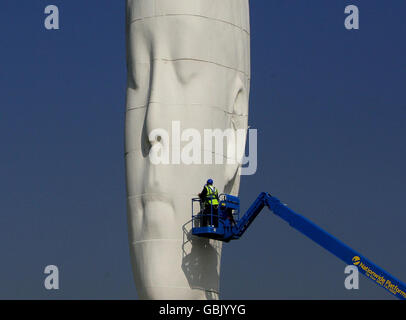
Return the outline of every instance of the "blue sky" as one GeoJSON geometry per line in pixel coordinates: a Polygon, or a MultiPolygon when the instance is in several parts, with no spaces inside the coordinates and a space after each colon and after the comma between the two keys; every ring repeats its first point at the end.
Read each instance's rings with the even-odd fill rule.
{"type": "MultiPolygon", "coordinates": [[[[2,149],[0,160],[0,250],[2,254],[0,269],[0,298],[33,299],[51,298],[80,299],[137,299],[130,266],[127,238],[124,159],[124,113],[126,78],[125,51],[124,1],[91,0],[51,1],[7,0],[0,3],[0,138],[2,149]],[[43,288],[44,266],[55,263],[60,269],[60,291],[48,291],[43,288]],[[44,28],[44,8],[50,4],[58,5],[60,12],[60,30],[50,32],[44,28]]],[[[251,42],[252,72],[249,125],[258,130],[258,171],[254,176],[243,176],[240,192],[243,208],[247,208],[260,191],[272,192],[289,205],[403,281],[406,277],[404,230],[406,223],[404,207],[406,149],[404,141],[406,130],[406,43],[405,2],[398,0],[385,1],[299,1],[251,0],[251,42]],[[360,11],[360,29],[349,31],[344,28],[344,7],[350,4],[357,5],[360,11]]],[[[361,276],[359,291],[344,289],[344,263],[325,251],[272,215],[264,212],[257,219],[242,240],[225,245],[222,260],[221,290],[223,299],[393,299],[390,295],[361,276]]]]}

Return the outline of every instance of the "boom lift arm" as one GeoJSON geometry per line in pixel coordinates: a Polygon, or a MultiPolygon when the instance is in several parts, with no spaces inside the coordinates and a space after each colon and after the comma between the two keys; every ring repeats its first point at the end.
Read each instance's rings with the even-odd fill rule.
{"type": "Polygon", "coordinates": [[[273,213],[287,222],[293,228],[297,230],[340,259],[348,265],[354,265],[358,267],[359,272],[398,298],[406,301],[406,285],[372,262],[303,216],[290,209],[277,198],[263,191],[253,203],[242,217],[232,226],[226,216],[227,210],[234,210],[239,212],[239,198],[229,195],[222,195],[218,211],[218,220],[216,220],[216,225],[202,226],[196,226],[196,219],[199,217],[192,214],[192,234],[202,237],[210,238],[226,242],[240,238],[265,206],[267,206],[273,213]]]}

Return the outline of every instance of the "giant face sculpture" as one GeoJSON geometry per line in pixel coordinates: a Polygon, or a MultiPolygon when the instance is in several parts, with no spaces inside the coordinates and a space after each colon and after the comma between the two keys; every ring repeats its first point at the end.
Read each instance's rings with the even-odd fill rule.
{"type": "Polygon", "coordinates": [[[221,249],[221,243],[213,240],[196,238],[190,235],[191,199],[199,193],[208,178],[212,178],[219,192],[238,194],[240,165],[227,162],[227,149],[233,144],[245,144],[245,141],[225,141],[225,150],[208,150],[203,141],[195,146],[201,153],[201,163],[183,161],[182,154],[190,136],[181,134],[187,129],[192,129],[203,138],[206,129],[235,130],[247,128],[250,70],[249,32],[249,9],[248,0],[127,0],[127,58],[128,78],[126,112],[126,166],[130,249],[134,276],[139,297],[143,299],[207,299],[218,298],[221,249]],[[169,163],[155,163],[151,161],[151,151],[157,149],[170,150],[169,163]],[[204,155],[212,157],[212,164],[204,163],[204,155]],[[164,132],[159,135],[152,132],[164,132]]]}

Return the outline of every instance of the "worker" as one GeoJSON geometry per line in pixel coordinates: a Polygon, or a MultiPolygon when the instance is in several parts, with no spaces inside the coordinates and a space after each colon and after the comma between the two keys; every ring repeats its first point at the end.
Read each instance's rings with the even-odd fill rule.
{"type": "Polygon", "coordinates": [[[228,219],[230,223],[230,225],[231,227],[236,225],[236,224],[233,214],[233,210],[231,208],[227,208],[225,213],[226,215],[226,219],[228,219]]]}
{"type": "Polygon", "coordinates": [[[202,192],[198,194],[203,206],[203,213],[202,226],[206,226],[212,223],[216,228],[218,224],[218,210],[219,198],[217,189],[214,187],[212,179],[208,179],[206,184],[203,188],[202,192]]]}

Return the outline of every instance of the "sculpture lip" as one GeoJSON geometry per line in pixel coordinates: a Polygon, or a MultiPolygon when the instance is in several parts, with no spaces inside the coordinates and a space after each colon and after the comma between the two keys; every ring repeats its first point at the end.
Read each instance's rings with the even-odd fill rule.
{"type": "Polygon", "coordinates": [[[148,202],[161,202],[170,205],[174,210],[175,206],[172,195],[166,192],[158,191],[155,192],[147,192],[140,194],[128,195],[127,199],[136,199],[141,200],[144,204],[148,202]]]}
{"type": "Polygon", "coordinates": [[[191,198],[196,197],[196,194],[194,193],[189,192],[185,193],[175,193],[171,192],[171,193],[163,191],[155,191],[153,192],[147,192],[136,194],[129,195],[126,197],[130,200],[131,199],[137,199],[143,201],[143,203],[152,202],[162,202],[168,204],[175,210],[174,196],[182,196],[188,199],[188,202],[191,198]]]}
{"type": "Polygon", "coordinates": [[[134,245],[136,245],[140,243],[151,242],[156,242],[163,241],[168,242],[166,241],[179,242],[183,242],[183,239],[181,238],[154,238],[150,239],[143,239],[135,240],[131,242],[134,245]]]}

